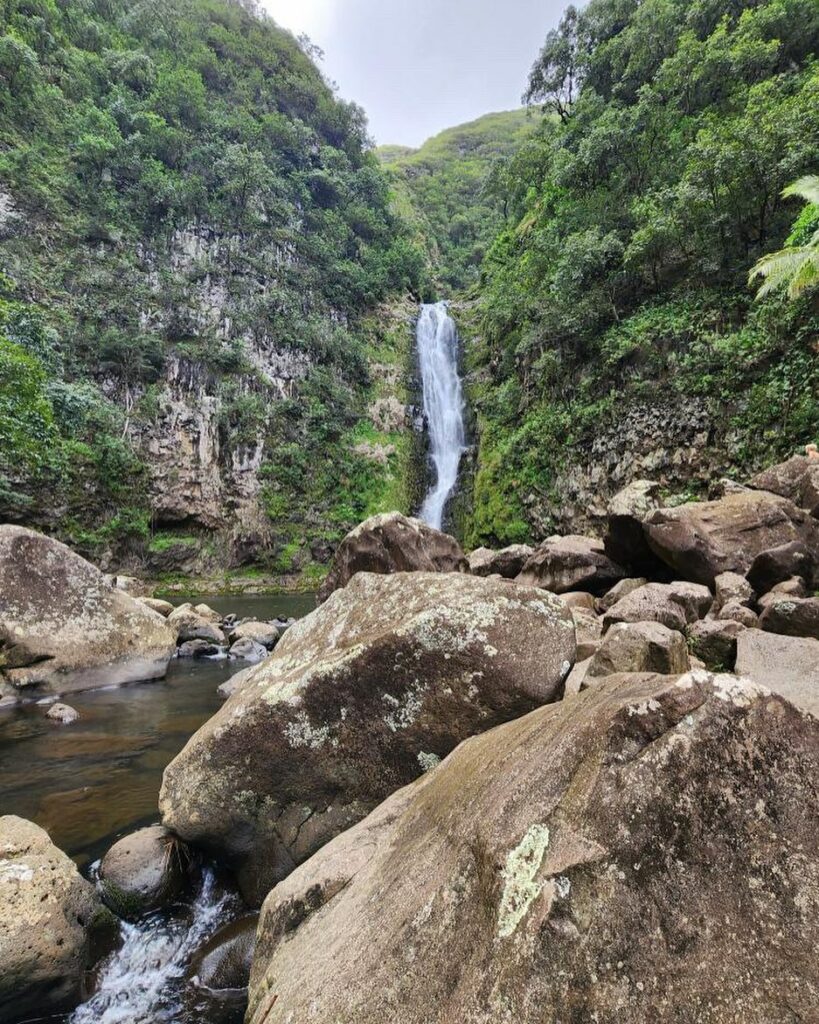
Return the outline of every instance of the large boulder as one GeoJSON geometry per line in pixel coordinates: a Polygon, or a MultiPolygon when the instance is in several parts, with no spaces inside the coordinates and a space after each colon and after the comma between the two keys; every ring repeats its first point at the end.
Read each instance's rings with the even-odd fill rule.
{"type": "Polygon", "coordinates": [[[459,544],[454,538],[435,529],[420,520],[392,512],[371,517],[359,525],[344,538],[336,552],[330,572],[319,591],[318,602],[323,602],[336,590],[345,586],[357,572],[384,574],[422,571],[426,572],[465,573],[469,571],[468,562],[459,544]]]}
{"type": "Polygon", "coordinates": [[[469,567],[472,574],[484,577],[495,575],[508,579],[513,579],[519,575],[525,563],[532,555],[534,550],[531,546],[519,544],[507,547],[501,550],[494,550],[482,547],[475,550],[469,556],[469,567]]]}
{"type": "Polygon", "coordinates": [[[18,526],[0,525],[0,674],[16,691],[30,690],[36,693],[63,693],[164,676],[175,647],[175,636],[164,618],[106,581],[102,573],[63,544],[36,532],[18,526]]]}
{"type": "Polygon", "coordinates": [[[736,672],[775,691],[797,706],[819,718],[819,640],[778,635],[756,630],[745,630],[738,635],[737,644],[736,672]]]}
{"type": "Polygon", "coordinates": [[[616,622],[658,622],[673,630],[684,631],[686,626],[704,617],[711,606],[713,598],[707,587],[682,581],[669,584],[651,583],[631,591],[609,608],[604,617],[604,627],[607,631],[616,622]]]}
{"type": "Polygon", "coordinates": [[[149,912],[165,907],[182,895],[189,881],[190,854],[184,843],[159,825],[138,830],[115,843],[102,859],[99,874],[100,891],[106,904],[121,918],[134,920],[149,912]]]}
{"type": "Polygon", "coordinates": [[[246,989],[249,981],[259,914],[254,914],[229,923],[223,926],[202,945],[194,956],[191,966],[191,974],[197,985],[215,992],[233,991],[246,989]]]}
{"type": "Polygon", "coordinates": [[[776,465],[756,475],[750,482],[752,487],[779,495],[788,499],[801,508],[805,509],[814,517],[819,518],[819,459],[802,456],[795,456],[784,463],[776,465]]]}
{"type": "Polygon", "coordinates": [[[798,637],[809,637],[819,640],[819,598],[797,598],[784,595],[767,603],[758,622],[764,631],[798,637]]]}
{"type": "Polygon", "coordinates": [[[711,586],[720,573],[731,572],[746,575],[760,553],[798,540],[811,551],[819,551],[819,523],[786,499],[760,490],[728,495],[718,501],[690,504],[655,511],[643,525],[650,548],[681,578],[711,586]]]}
{"type": "Polygon", "coordinates": [[[262,910],[251,982],[248,1024],[384,1024],[599,1022],[623,1024],[766,1024],[815,1019],[819,984],[819,858],[813,855],[819,836],[819,723],[753,683],[699,671],[683,677],[619,676],[462,745],[433,773],[389,799],[364,821],[336,840],[272,891],[262,910]]]}
{"type": "Polygon", "coordinates": [[[87,993],[87,974],[116,936],[117,926],[115,919],[103,905],[91,884],[82,878],[73,862],[52,844],[47,833],[32,822],[13,816],[1,816],[0,821],[0,1019],[6,1024],[32,1017],[40,1018],[72,1009],[87,993]]]}
{"type": "Polygon", "coordinates": [[[517,580],[524,585],[536,586],[558,594],[581,590],[597,594],[604,593],[625,576],[624,571],[605,554],[602,542],[594,538],[581,536],[550,537],[540,545],[526,562],[517,580]]]}
{"type": "Polygon", "coordinates": [[[611,500],[607,509],[607,528],[604,540],[605,553],[616,563],[623,566],[632,574],[664,578],[663,565],[648,546],[643,529],[643,522],[661,506],[659,483],[646,480],[636,480],[616,494],[611,500]]]}
{"type": "Polygon", "coordinates": [[[819,565],[819,551],[809,549],[803,541],[793,541],[761,552],[756,556],[747,574],[747,579],[758,594],[764,594],[790,579],[798,578],[808,581],[817,579],[817,565],[819,565]]]}
{"type": "Polygon", "coordinates": [[[671,629],[658,622],[650,621],[632,623],[624,622],[616,624],[609,630],[593,658],[587,674],[590,677],[603,677],[622,673],[649,672],[670,675],[680,675],[690,668],[686,639],[681,632],[671,629]]]}
{"type": "Polygon", "coordinates": [[[559,698],[575,657],[575,632],[570,613],[557,598],[544,592],[459,574],[414,573],[388,576],[361,573],[317,610],[291,628],[268,659],[243,678],[243,684],[166,769],[159,803],[165,825],[182,838],[216,852],[236,865],[244,895],[253,903],[332,837],[369,813],[380,801],[446,756],[463,739],[559,698]]]}
{"type": "Polygon", "coordinates": [[[733,670],[736,662],[737,648],[737,638],[747,628],[738,621],[707,619],[693,623],[688,629],[689,644],[693,655],[698,658],[710,669],[718,671],[733,670]]]}

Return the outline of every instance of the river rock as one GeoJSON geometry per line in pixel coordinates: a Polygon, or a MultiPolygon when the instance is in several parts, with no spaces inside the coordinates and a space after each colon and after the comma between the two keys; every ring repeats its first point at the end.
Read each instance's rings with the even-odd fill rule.
{"type": "Polygon", "coordinates": [[[159,825],[139,830],[115,843],[102,859],[99,872],[99,889],[107,906],[125,920],[135,920],[147,913],[169,905],[183,894],[187,885],[190,855],[184,843],[159,825]]]}
{"type": "Polygon", "coordinates": [[[752,487],[779,495],[788,499],[798,506],[806,510],[814,517],[819,518],[819,460],[799,455],[756,475],[750,482],[752,487]]]}
{"type": "Polygon", "coordinates": [[[240,919],[222,927],[196,952],[191,965],[191,974],[196,984],[216,992],[247,989],[254,952],[258,913],[240,919]]]}
{"type": "Polygon", "coordinates": [[[736,673],[780,694],[786,699],[819,719],[819,640],[808,638],[799,638],[768,633],[758,630],[745,630],[738,635],[737,642],[736,673]]]}
{"type": "Polygon", "coordinates": [[[344,538],[336,552],[330,572],[319,591],[318,603],[325,601],[332,592],[345,586],[357,572],[384,574],[422,571],[426,572],[465,573],[469,571],[468,562],[458,542],[453,538],[419,520],[393,512],[374,516],[360,524],[344,538]]]}
{"type": "Polygon", "coordinates": [[[539,587],[558,594],[581,590],[596,594],[604,593],[625,575],[623,570],[605,555],[602,542],[594,538],[572,535],[563,537],[552,537],[543,542],[526,562],[517,580],[521,584],[539,587]]]}
{"type": "Polygon", "coordinates": [[[691,650],[696,657],[700,659],[707,668],[716,671],[730,671],[735,668],[737,649],[737,639],[746,627],[737,621],[731,620],[724,621],[708,619],[693,623],[688,628],[688,636],[691,650]]]}
{"type": "Polygon", "coordinates": [[[811,637],[819,640],[819,598],[798,598],[781,596],[766,605],[759,620],[760,628],[769,632],[798,637],[811,637]]]}
{"type": "Polygon", "coordinates": [[[278,627],[274,623],[251,620],[236,625],[229,631],[228,638],[231,644],[235,644],[239,640],[248,639],[263,646],[268,650],[273,650],[281,635],[278,627]]]}
{"type": "MultiPolygon", "coordinates": [[[[644,525],[649,546],[680,578],[711,586],[720,573],[731,572],[746,575],[760,553],[795,541],[804,544],[809,551],[819,551],[819,524],[805,512],[786,499],[762,490],[729,495],[717,501],[691,504],[655,511],[644,525]]],[[[750,579],[758,593],[760,588],[750,579]]]]}
{"type": "Polygon", "coordinates": [[[71,706],[61,703],[56,703],[51,705],[46,713],[46,717],[51,720],[66,725],[72,724],[77,721],[80,717],[79,713],[71,706]]]}
{"type": "Polygon", "coordinates": [[[238,672],[217,688],[217,693],[225,699],[231,696],[246,684],[255,666],[251,666],[239,672],[238,672]]]}
{"type": "Polygon", "coordinates": [[[19,526],[0,525],[0,675],[17,690],[31,688],[39,694],[74,692],[107,685],[163,677],[175,648],[173,632],[161,616],[108,583],[97,569],[61,543],[19,526]]]}
{"type": "Polygon", "coordinates": [[[762,552],[755,558],[747,575],[748,580],[758,594],[765,594],[779,584],[796,577],[816,582],[817,558],[817,551],[812,551],[801,541],[794,541],[762,552]]]}
{"type": "Polygon", "coordinates": [[[169,602],[164,600],[148,597],[141,597],[137,599],[147,607],[166,618],[174,611],[174,606],[169,602]]]}
{"type": "Polygon", "coordinates": [[[231,658],[243,660],[254,663],[262,662],[269,654],[268,648],[248,637],[244,637],[237,640],[231,646],[228,653],[231,658]]]}
{"type": "Polygon", "coordinates": [[[190,641],[201,640],[219,646],[227,646],[227,637],[221,627],[221,618],[205,605],[193,606],[188,602],[174,609],[167,619],[168,624],[177,631],[177,643],[182,644],[190,641]]]}
{"type": "Polygon", "coordinates": [[[672,630],[657,621],[630,623],[617,623],[609,630],[593,658],[587,673],[588,677],[600,677],[631,672],[652,672],[669,675],[679,675],[689,670],[688,648],[685,637],[678,631],[672,630]]]}
{"type": "Polygon", "coordinates": [[[642,622],[653,621],[661,623],[670,629],[683,632],[687,625],[705,616],[714,600],[707,587],[679,581],[669,584],[651,583],[630,592],[607,611],[604,617],[604,629],[608,630],[614,624],[620,622],[642,622]]]}
{"type": "Polygon", "coordinates": [[[218,657],[222,652],[222,648],[218,645],[212,642],[202,639],[195,639],[181,643],[178,649],[178,657],[184,659],[195,658],[218,657]]]}
{"type": "Polygon", "coordinates": [[[0,1018],[4,1024],[33,1017],[40,1018],[72,1009],[87,994],[87,973],[116,937],[116,921],[103,905],[91,884],[82,878],[73,862],[52,844],[46,832],[33,823],[14,816],[1,816],[0,821],[0,1018]]]}
{"type": "Polygon", "coordinates": [[[500,550],[494,550],[486,548],[478,548],[469,555],[469,568],[473,575],[485,577],[497,575],[507,579],[513,579],[519,575],[524,565],[535,551],[530,545],[513,545],[500,550]]]}
{"type": "Polygon", "coordinates": [[[659,483],[647,480],[636,480],[616,494],[609,504],[607,510],[607,527],[604,543],[605,552],[614,562],[625,567],[627,572],[664,579],[663,567],[661,562],[648,546],[643,528],[644,521],[661,505],[659,483]]]}
{"type": "Polygon", "coordinates": [[[576,655],[572,616],[557,598],[541,591],[454,573],[358,574],[315,612],[291,628],[268,659],[256,667],[218,713],[197,732],[165,772],[160,801],[163,823],[184,839],[220,854],[237,867],[244,896],[257,904],[270,888],[337,833],[362,818],[389,794],[444,758],[462,739],[559,698],[576,655]]]}
{"type": "Polygon", "coordinates": [[[819,819],[819,722],[749,681],[697,672],[684,677],[614,676],[577,696],[464,743],[437,770],[390,798],[365,820],[339,837],[272,891],[262,910],[251,981],[248,1024],[385,1024],[600,1022],[623,1024],[679,1024],[684,1021],[752,1024],[814,1019],[819,989],[819,858],[813,856],[819,819]]]}

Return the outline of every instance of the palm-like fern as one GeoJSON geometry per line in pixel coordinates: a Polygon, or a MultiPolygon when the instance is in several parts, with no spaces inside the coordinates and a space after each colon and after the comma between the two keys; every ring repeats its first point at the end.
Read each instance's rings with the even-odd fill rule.
{"type": "MultiPolygon", "coordinates": [[[[819,285],[819,229],[817,229],[806,244],[792,246],[767,255],[760,259],[751,272],[749,279],[751,285],[760,278],[763,282],[757,293],[757,299],[761,299],[774,292],[786,289],[790,299],[796,299],[810,289],[819,285]]],[[[795,196],[802,198],[809,204],[819,207],[819,176],[812,175],[803,177],[785,189],[782,194],[787,198],[795,196]]]]}

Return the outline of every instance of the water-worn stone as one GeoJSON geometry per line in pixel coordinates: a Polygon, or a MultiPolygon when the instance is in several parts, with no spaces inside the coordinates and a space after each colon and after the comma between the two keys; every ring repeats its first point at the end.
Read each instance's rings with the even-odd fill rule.
{"type": "Polygon", "coordinates": [[[624,571],[605,554],[602,542],[594,538],[571,535],[563,537],[551,537],[544,541],[527,560],[516,581],[525,585],[537,586],[558,594],[581,590],[597,594],[604,593],[625,575],[624,571]]]}
{"type": "Polygon", "coordinates": [[[678,675],[686,672],[690,668],[686,640],[682,633],[671,629],[658,622],[617,623],[609,630],[593,658],[588,671],[588,677],[601,677],[624,673],[652,672],[669,675],[678,675]]]}
{"type": "Polygon", "coordinates": [[[76,709],[68,705],[61,703],[55,703],[50,706],[46,714],[47,718],[65,725],[72,724],[78,720],[80,716],[76,709]]]}
{"type": "Polygon", "coordinates": [[[488,577],[496,574],[507,579],[513,579],[519,575],[524,565],[534,551],[530,545],[511,545],[501,550],[494,550],[487,548],[478,548],[469,555],[469,568],[473,575],[488,577]]]}
{"type": "Polygon", "coordinates": [[[226,699],[246,684],[255,666],[250,667],[238,672],[217,688],[217,692],[222,698],[226,699]]]}
{"type": "Polygon", "coordinates": [[[736,672],[780,694],[786,699],[819,719],[819,640],[808,638],[799,638],[767,633],[760,630],[745,630],[737,638],[736,672]]]}
{"type": "Polygon", "coordinates": [[[811,551],[802,541],[794,541],[762,552],[755,558],[747,574],[748,580],[758,594],[764,594],[779,584],[795,577],[816,581],[816,570],[819,563],[816,550],[811,551]]]}
{"type": "Polygon", "coordinates": [[[99,872],[99,886],[102,897],[109,908],[124,919],[135,920],[147,913],[166,906],[182,896],[187,884],[190,855],[184,844],[160,825],[138,830],[115,843],[102,859],[99,872]]]}
{"type": "Polygon", "coordinates": [[[643,577],[631,578],[622,580],[613,587],[604,595],[597,599],[597,609],[601,614],[607,611],[622,598],[648,584],[649,580],[643,577]]]}
{"type": "Polygon", "coordinates": [[[213,991],[239,990],[247,988],[254,951],[258,913],[240,919],[222,927],[199,949],[192,960],[191,974],[196,984],[213,991]]]}
{"type": "Polygon", "coordinates": [[[819,640],[819,598],[798,598],[783,596],[775,599],[765,607],[759,620],[760,626],[764,631],[797,637],[811,637],[819,640]]]}
{"type": "Polygon", "coordinates": [[[67,693],[96,687],[164,676],[175,647],[174,636],[165,619],[110,584],[96,568],[62,544],[33,531],[12,525],[0,525],[0,677],[19,691],[30,687],[39,693],[67,693]]]}
{"type": "MultiPolygon", "coordinates": [[[[712,586],[717,576],[728,571],[746,576],[759,553],[797,540],[813,551],[819,550],[819,523],[786,499],[763,491],[750,491],[727,496],[715,502],[694,503],[655,511],[644,525],[649,546],[680,578],[712,586]]],[[[751,583],[758,592],[763,592],[751,578],[751,583]]]]}
{"type": "Polygon", "coordinates": [[[336,590],[345,586],[357,572],[388,574],[419,571],[467,573],[470,567],[458,541],[420,521],[394,512],[374,516],[360,524],[344,538],[336,552],[330,572],[319,590],[318,601],[323,602],[336,590]]]}
{"type": "Polygon", "coordinates": [[[52,844],[47,833],[32,822],[13,816],[1,816],[0,821],[0,1018],[5,1024],[33,1017],[39,1018],[72,1009],[86,995],[86,974],[116,936],[116,921],[103,905],[91,884],[82,878],[73,862],[52,844]]]}
{"type": "Polygon", "coordinates": [[[276,625],[270,622],[262,622],[255,620],[251,620],[240,623],[229,630],[228,637],[231,644],[235,644],[237,640],[249,639],[263,646],[269,650],[274,648],[280,637],[280,632],[276,625]]]}
{"type": "Polygon", "coordinates": [[[243,893],[253,903],[329,839],[364,816],[385,797],[445,757],[462,739],[558,698],[576,656],[572,617],[559,599],[542,591],[454,573],[361,574],[312,614],[292,627],[267,660],[252,670],[240,688],[166,769],[160,799],[163,821],[176,835],[220,854],[237,866],[243,893]]]}
{"type": "Polygon", "coordinates": [[[605,553],[616,563],[623,566],[630,573],[657,577],[661,562],[648,546],[643,529],[643,522],[661,505],[659,483],[647,480],[636,480],[620,491],[611,500],[607,509],[607,527],[604,541],[605,553]]]}
{"type": "Polygon", "coordinates": [[[197,658],[214,657],[222,654],[222,648],[218,645],[203,639],[196,639],[181,643],[178,649],[178,657],[183,659],[190,658],[197,658]]]}
{"type": "Polygon", "coordinates": [[[709,669],[717,671],[732,671],[736,663],[737,639],[746,627],[737,621],[731,620],[723,621],[711,619],[706,619],[694,623],[688,627],[688,635],[692,652],[709,669]]]}
{"type": "Polygon", "coordinates": [[[178,644],[201,640],[219,646],[225,646],[227,642],[227,637],[221,626],[221,618],[204,604],[195,607],[188,602],[176,608],[167,618],[168,625],[176,630],[178,644]]]}
{"type": "Polygon", "coordinates": [[[668,584],[651,583],[630,592],[607,611],[603,619],[605,631],[618,622],[659,622],[671,629],[683,632],[688,624],[695,622],[707,613],[714,599],[707,587],[679,581],[668,584]]]}
{"type": "Polygon", "coordinates": [[[750,482],[754,488],[774,493],[788,499],[798,506],[807,510],[813,516],[819,519],[819,460],[800,455],[757,474],[750,482]]]}
{"type": "Polygon", "coordinates": [[[819,723],[750,682],[698,672],[679,679],[653,676],[613,677],[573,698],[462,744],[439,769],[394,796],[272,890],[262,911],[251,979],[248,1024],[385,1024],[599,1022],[623,1024],[771,1024],[814,1019],[819,1001],[819,858],[814,856],[819,825],[819,723]]]}
{"type": "Polygon", "coordinates": [[[174,611],[174,606],[169,602],[164,600],[148,597],[141,597],[137,599],[148,608],[167,618],[174,611]]]}
{"type": "Polygon", "coordinates": [[[258,663],[268,657],[269,651],[266,647],[248,637],[244,637],[239,639],[230,646],[228,654],[231,658],[243,660],[254,663],[258,663]]]}

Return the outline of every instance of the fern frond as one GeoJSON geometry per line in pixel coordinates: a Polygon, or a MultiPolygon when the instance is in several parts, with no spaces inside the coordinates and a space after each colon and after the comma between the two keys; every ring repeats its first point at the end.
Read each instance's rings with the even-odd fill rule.
{"type": "Polygon", "coordinates": [[[784,189],[781,195],[786,198],[800,197],[810,204],[819,205],[819,176],[815,175],[807,175],[799,179],[784,189]]]}

